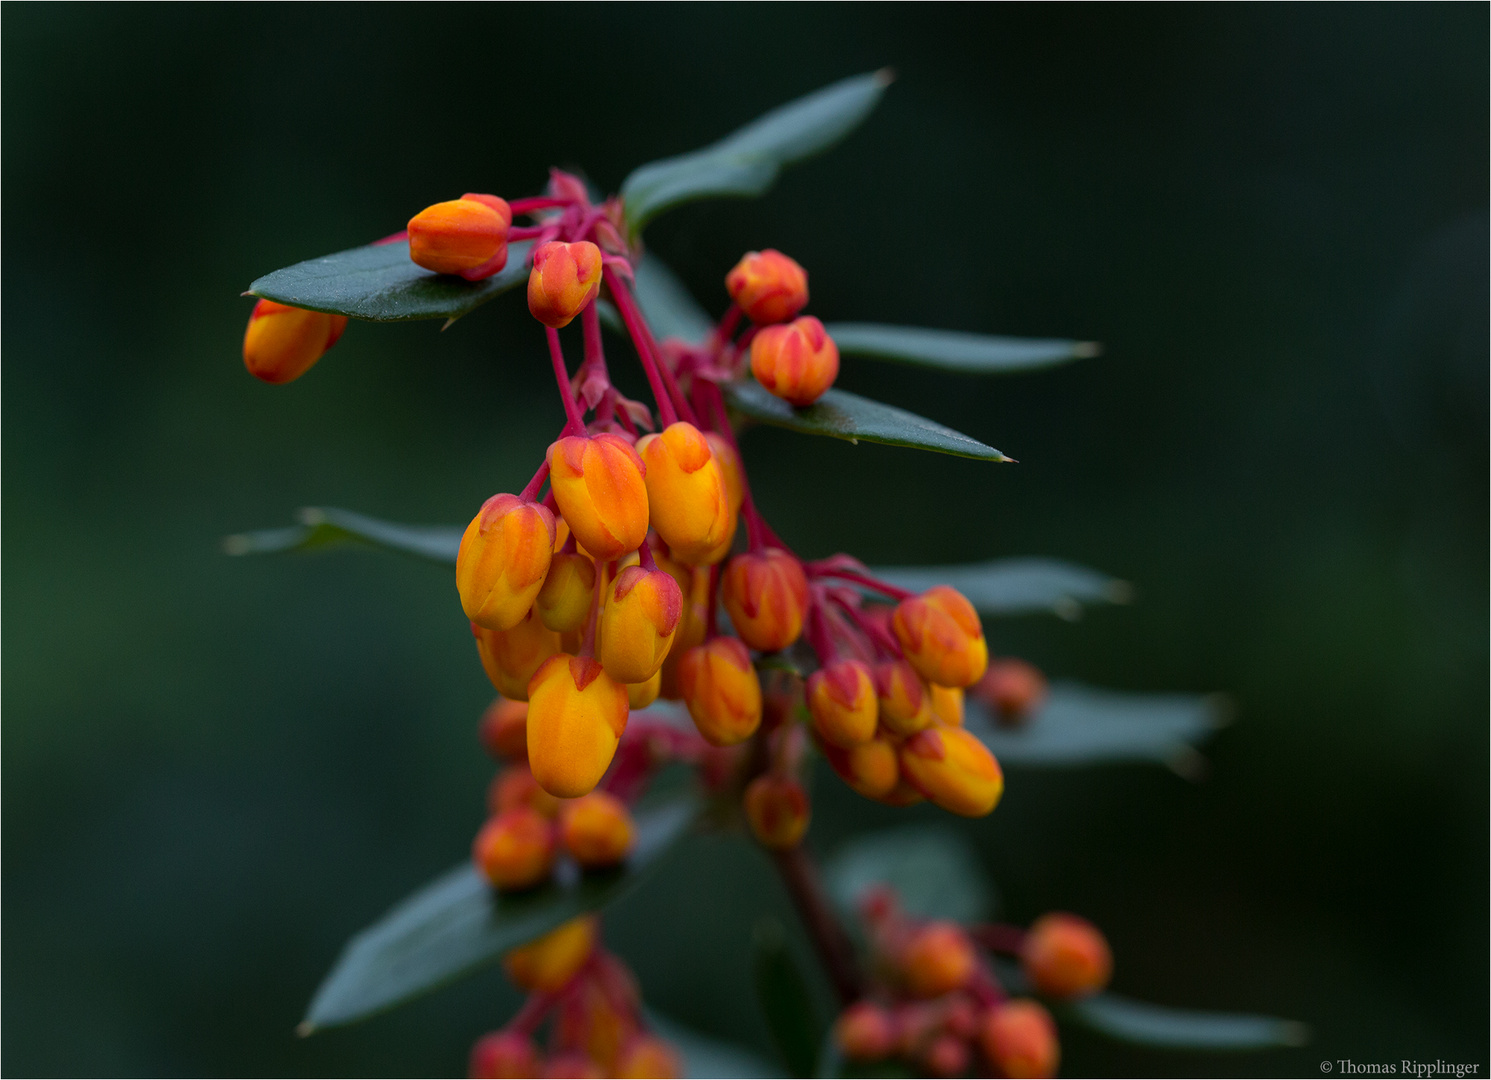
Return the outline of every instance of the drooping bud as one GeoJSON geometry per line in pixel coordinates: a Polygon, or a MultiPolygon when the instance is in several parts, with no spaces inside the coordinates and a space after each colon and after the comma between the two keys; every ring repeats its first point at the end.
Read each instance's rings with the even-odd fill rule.
{"type": "Polygon", "coordinates": [[[480,721],[479,737],[488,754],[497,760],[516,761],[526,760],[526,724],[527,702],[514,701],[499,697],[485,711],[480,721]]]}
{"type": "Polygon", "coordinates": [[[987,645],[976,610],[962,594],[947,586],[936,586],[922,594],[903,600],[892,613],[891,626],[909,663],[929,682],[950,687],[969,687],[981,678],[987,666],[987,645]]]}
{"type": "Polygon", "coordinates": [[[605,791],[593,792],[565,805],[560,816],[560,836],[562,845],[580,865],[587,868],[615,866],[625,860],[634,843],[634,826],[630,812],[622,801],[605,791]]]}
{"type": "Polygon", "coordinates": [[[423,210],[408,222],[410,257],[418,265],[435,273],[455,275],[473,281],[490,277],[504,268],[507,258],[507,238],[512,216],[506,201],[494,196],[467,194],[460,199],[437,203],[423,210]]]}
{"type": "Polygon", "coordinates": [[[757,777],[746,787],[743,797],[744,807],[753,835],[765,847],[775,850],[790,849],[800,842],[808,827],[811,815],[809,799],[801,784],[792,777],[766,773],[757,777]]]}
{"type": "Polygon", "coordinates": [[[743,504],[745,487],[744,476],[744,467],[736,447],[723,435],[717,432],[711,431],[705,433],[705,438],[709,445],[719,466],[725,483],[728,500],[732,511],[738,514],[743,504]]]}
{"type": "Polygon", "coordinates": [[[954,922],[938,920],[928,923],[914,933],[899,956],[899,967],[908,990],[913,996],[925,998],[937,997],[963,987],[973,975],[976,967],[976,955],[973,944],[964,930],[954,922]]]}
{"type": "Polygon", "coordinates": [[[981,1048],[989,1062],[1001,1075],[1014,1078],[1049,1078],[1055,1076],[1060,1057],[1060,1049],[1056,1025],[1049,1012],[1039,1003],[1029,999],[1015,999],[996,1005],[986,1014],[979,1036],[981,1048]]]}
{"type": "Polygon", "coordinates": [[[625,687],[606,674],[601,664],[593,659],[560,653],[547,659],[534,675],[529,687],[528,748],[530,766],[541,787],[559,798],[574,798],[591,792],[607,769],[630,714],[625,687]]]}
{"type": "Polygon", "coordinates": [[[662,569],[648,570],[639,565],[622,568],[610,588],[600,618],[599,655],[606,672],[620,684],[645,683],[658,673],[667,655],[682,616],[683,599],[676,581],[662,569]]]}
{"type": "Polygon", "coordinates": [[[849,1061],[867,1063],[879,1061],[889,1056],[896,1045],[896,1030],[893,1018],[885,1008],[868,1001],[859,1001],[845,1009],[836,1020],[833,1029],[833,1037],[841,1054],[849,1061]]]}
{"type": "Polygon", "coordinates": [[[534,250],[527,294],[530,313],[544,325],[557,329],[566,326],[597,295],[602,274],[602,257],[599,248],[588,240],[569,243],[550,241],[534,250]]]}
{"type": "Polygon", "coordinates": [[[597,560],[605,563],[641,546],[648,531],[649,507],[644,464],[632,446],[617,434],[605,433],[593,437],[569,436],[556,441],[548,450],[551,486],[556,501],[578,544],[597,560]]]}
{"type": "Polygon", "coordinates": [[[1057,999],[1069,999],[1088,995],[1105,987],[1112,973],[1112,954],[1105,937],[1092,923],[1075,915],[1057,912],[1044,915],[1031,926],[1021,949],[1021,962],[1027,977],[1038,993],[1057,999]]]}
{"type": "Polygon", "coordinates": [[[806,305],[808,298],[807,274],[796,261],[774,249],[766,249],[760,252],[748,252],[726,276],[726,287],[732,299],[752,321],[759,325],[779,323],[793,318],[806,305]]]}
{"type": "Polygon", "coordinates": [[[1040,670],[1024,660],[1008,657],[991,660],[985,674],[972,691],[981,700],[988,704],[1005,723],[1017,724],[1028,717],[1044,702],[1047,692],[1047,682],[1040,670]]]}
{"type": "Polygon", "coordinates": [[[867,665],[860,660],[838,660],[811,674],[806,685],[807,704],[812,717],[815,730],[824,741],[840,747],[849,747],[868,742],[875,734],[878,716],[878,706],[874,684],[867,665]]]}
{"type": "Polygon", "coordinates": [[[486,1034],[474,1044],[470,1055],[468,1075],[472,1080],[518,1080],[535,1076],[539,1066],[538,1053],[530,1037],[515,1031],[499,1031],[486,1034]]]}
{"type": "Polygon", "coordinates": [[[837,347],[818,319],[811,316],[804,316],[785,325],[769,326],[760,330],[751,342],[751,370],[760,385],[774,395],[800,407],[812,404],[832,386],[839,371],[839,355],[837,347]]]}
{"type": "Polygon", "coordinates": [[[348,321],[347,317],[292,307],[261,298],[252,311],[244,337],[243,357],[246,368],[255,377],[272,384],[288,383],[300,377],[335,344],[345,329],[348,321]]]}
{"type": "Polygon", "coordinates": [[[621,1080],[672,1080],[683,1075],[682,1065],[678,1054],[669,1043],[655,1036],[636,1036],[624,1047],[618,1059],[616,1075],[621,1080]]]}
{"type": "Polygon", "coordinates": [[[928,688],[932,714],[936,722],[953,727],[962,727],[964,722],[964,692],[961,688],[947,687],[934,683],[928,688]]]}
{"type": "Polygon", "coordinates": [[[738,638],[718,637],[689,650],[681,658],[677,675],[680,691],[698,730],[707,741],[716,746],[732,745],[750,737],[759,727],[762,715],[762,694],[759,678],[751,662],[748,650],[738,638]]]}
{"type": "Polygon", "coordinates": [[[471,624],[484,670],[499,694],[516,701],[528,701],[528,683],[541,664],[560,650],[560,636],[544,626],[534,610],[530,610],[523,620],[509,630],[495,631],[471,624]]]}
{"type": "Polygon", "coordinates": [[[533,886],[548,876],[555,852],[554,826],[545,817],[528,807],[516,807],[490,819],[479,832],[473,844],[473,859],[491,883],[500,890],[519,890],[533,886]]]}
{"type": "Polygon", "coordinates": [[[704,435],[691,423],[678,420],[659,433],[644,435],[635,447],[646,467],[645,478],[652,526],[680,562],[697,566],[729,540],[735,523],[723,474],[704,435]]]}
{"type": "MultiPolygon", "coordinates": [[[[628,974],[616,964],[607,965],[608,956],[603,953],[597,957],[596,970],[577,984],[563,999],[554,1027],[554,1041],[560,1046],[577,1050],[601,1069],[600,1075],[610,1075],[624,1046],[637,1032],[635,1010],[637,1006],[635,985],[628,974]]],[[[580,1073],[565,1073],[572,1077],[580,1073]]]]}
{"type": "Polygon", "coordinates": [[[508,951],[503,958],[504,969],[514,984],[529,992],[553,992],[567,984],[593,954],[599,935],[599,918],[592,914],[574,918],[527,944],[508,951]]]}
{"type": "Polygon", "coordinates": [[[750,647],[763,652],[774,652],[788,647],[800,637],[808,604],[808,584],[801,562],[788,553],[773,546],[736,556],[727,564],[720,584],[722,601],[738,634],[750,647]]]}
{"type": "Polygon", "coordinates": [[[510,766],[494,777],[488,789],[487,800],[489,813],[498,814],[516,807],[525,806],[538,812],[551,820],[559,814],[560,801],[544,790],[533,776],[526,764],[510,766]]]}
{"type": "MultiPolygon", "coordinates": [[[[633,711],[645,708],[654,703],[660,695],[663,677],[661,667],[652,677],[644,682],[626,684],[629,706],[633,711]]],[[[670,646],[669,654],[673,651],[670,646]]]]}
{"type": "Polygon", "coordinates": [[[535,606],[540,618],[546,627],[561,633],[573,632],[584,629],[589,613],[596,580],[596,571],[593,561],[582,553],[576,551],[554,555],[542,587],[536,597],[535,606]]]}
{"type": "Polygon", "coordinates": [[[856,792],[868,798],[880,800],[891,794],[900,780],[897,750],[888,738],[876,737],[866,742],[845,749],[825,742],[823,746],[825,756],[836,773],[856,792]]]}
{"type": "Polygon", "coordinates": [[[910,735],[930,725],[933,721],[932,702],[928,687],[910,664],[903,660],[878,663],[873,670],[881,724],[896,735],[910,735]]]}
{"type": "Polygon", "coordinates": [[[487,500],[465,530],[457,553],[456,582],[466,617],[486,629],[509,630],[525,617],[543,586],[550,567],[556,527],[551,511],[540,503],[524,501],[511,494],[497,494],[487,500]]]}
{"type": "Polygon", "coordinates": [[[992,753],[973,735],[961,728],[934,726],[909,737],[901,746],[900,757],[902,775],[929,799],[945,810],[967,817],[977,817],[987,815],[998,802],[1004,790],[1002,771],[992,753]]]}

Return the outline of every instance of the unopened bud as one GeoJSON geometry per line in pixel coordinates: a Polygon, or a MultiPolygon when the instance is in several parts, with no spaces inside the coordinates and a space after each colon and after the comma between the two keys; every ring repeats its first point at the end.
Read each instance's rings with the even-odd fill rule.
{"type": "Polygon", "coordinates": [[[745,646],[738,638],[718,637],[689,650],[681,658],[677,674],[679,689],[700,734],[715,746],[731,745],[749,738],[759,727],[762,715],[762,696],[760,682],[745,646]]]}
{"type": "MultiPolygon", "coordinates": [[[[645,708],[653,703],[660,695],[663,677],[662,667],[647,681],[627,684],[627,693],[629,705],[633,711],[645,708]]],[[[673,650],[671,647],[668,654],[671,655],[673,650]]]]}
{"type": "Polygon", "coordinates": [[[788,647],[800,637],[808,604],[807,579],[801,563],[789,553],[773,546],[736,556],[727,564],[720,584],[722,600],[736,631],[747,645],[762,652],[774,652],[788,647]]]}
{"type": "Polygon", "coordinates": [[[969,687],[981,678],[987,665],[987,646],[977,612],[964,596],[948,586],[937,586],[922,594],[902,601],[892,615],[891,626],[909,663],[929,682],[950,687],[969,687]]]}
{"type": "Polygon", "coordinates": [[[948,687],[933,683],[929,688],[932,715],[937,723],[952,727],[962,727],[964,722],[964,691],[960,688],[948,687]]]}
{"type": "Polygon", "coordinates": [[[1029,999],[1014,999],[994,1006],[985,1017],[979,1036],[981,1048],[989,1062],[1001,1075],[1014,1078],[1047,1078],[1055,1076],[1060,1057],[1060,1049],[1056,1025],[1049,1012],[1039,1003],[1029,999]]]}
{"type": "Polygon", "coordinates": [[[903,736],[912,734],[930,725],[933,721],[932,702],[928,687],[910,664],[903,660],[878,663],[873,672],[879,708],[879,721],[894,734],[903,736]]]}
{"type": "Polygon", "coordinates": [[[726,287],[732,299],[754,323],[762,325],[784,322],[795,317],[808,301],[807,274],[798,263],[775,249],[767,249],[760,252],[748,252],[726,276],[726,287]]]}
{"type": "Polygon", "coordinates": [[[810,824],[811,810],[807,794],[800,783],[791,777],[767,773],[757,777],[746,787],[743,797],[745,812],[755,839],[765,847],[775,850],[789,849],[798,845],[810,824]]]}
{"type": "Polygon", "coordinates": [[[599,935],[599,918],[592,914],[574,918],[527,944],[511,950],[503,957],[503,965],[510,979],[520,988],[529,992],[554,992],[567,984],[593,954],[599,935]]]}
{"type": "Polygon", "coordinates": [[[616,1075],[621,1080],[672,1080],[683,1075],[682,1065],[678,1054],[669,1043],[654,1036],[639,1036],[634,1038],[624,1047],[618,1060],[616,1075]]]}
{"type": "Polygon", "coordinates": [[[635,446],[645,466],[645,476],[651,524],[679,561],[692,565],[703,564],[710,555],[729,542],[736,523],[723,474],[705,437],[693,424],[678,420],[659,433],[644,435],[635,446]]]}
{"type": "Polygon", "coordinates": [[[861,1001],[847,1007],[836,1020],[833,1029],[833,1038],[841,1054],[849,1061],[867,1063],[883,1060],[891,1054],[896,1045],[896,1032],[892,1015],[884,1008],[869,1001],[861,1001]]]}
{"type": "Polygon", "coordinates": [[[760,330],[751,342],[751,370],[760,385],[774,395],[800,407],[812,404],[832,386],[839,371],[839,353],[836,345],[817,318],[804,316],[784,325],[769,326],[760,330]]]}
{"type": "Polygon", "coordinates": [[[592,560],[579,552],[554,554],[542,587],[536,596],[535,607],[544,626],[561,633],[575,632],[584,628],[588,618],[596,580],[596,570],[592,560]]]}
{"type": "Polygon", "coordinates": [[[1047,682],[1040,670],[1026,661],[1016,658],[998,658],[990,661],[986,672],[972,692],[993,709],[1002,721],[1015,725],[1027,718],[1044,702],[1047,692],[1047,682]]]}
{"type": "Polygon", "coordinates": [[[560,801],[541,788],[526,764],[510,766],[497,775],[489,786],[487,800],[489,813],[497,814],[516,807],[525,806],[534,810],[551,819],[559,815],[560,801]]]}
{"type": "Polygon", "coordinates": [[[744,480],[744,467],[736,447],[723,435],[717,432],[711,431],[705,433],[705,438],[709,445],[720,468],[725,483],[728,501],[733,512],[738,514],[743,504],[745,487],[744,480]]]}
{"type": "Polygon", "coordinates": [[[480,721],[479,737],[488,754],[497,760],[516,761],[526,760],[526,724],[527,702],[514,701],[499,697],[485,711],[480,721]]]}
{"type": "Polygon", "coordinates": [[[622,568],[609,589],[600,618],[599,655],[607,674],[621,684],[645,683],[658,673],[669,651],[682,616],[683,599],[676,581],[662,569],[648,570],[639,565],[622,568]]]}
{"type": "Polygon", "coordinates": [[[534,317],[547,326],[557,329],[566,326],[597,295],[602,272],[602,258],[599,248],[588,240],[571,243],[552,241],[539,246],[534,252],[527,293],[529,308],[534,317]]]}
{"type": "Polygon", "coordinates": [[[539,1067],[538,1053],[529,1037],[515,1031],[500,1031],[487,1034],[475,1043],[470,1054],[468,1076],[473,1080],[518,1080],[535,1076],[539,1067]]]}
{"type": "Polygon", "coordinates": [[[1058,912],[1044,915],[1031,926],[1021,950],[1021,962],[1027,977],[1036,991],[1051,998],[1068,999],[1086,996],[1105,987],[1112,973],[1112,954],[1105,937],[1091,922],[1076,915],[1058,912]]]}
{"type": "Polygon", "coordinates": [[[854,790],[865,797],[878,800],[885,798],[893,792],[900,780],[897,750],[888,738],[877,737],[865,742],[845,749],[824,742],[823,747],[826,757],[834,771],[854,790]]]}
{"type": "Polygon", "coordinates": [[[288,383],[300,377],[335,344],[345,329],[348,321],[347,317],[292,307],[261,298],[252,311],[244,337],[243,357],[246,368],[255,377],[272,384],[288,383]]]}
{"type": "Polygon", "coordinates": [[[929,799],[945,810],[967,817],[979,817],[988,814],[998,802],[1003,792],[1003,776],[997,761],[984,744],[964,729],[936,725],[909,737],[901,746],[900,759],[903,776],[929,799]]]}
{"type": "Polygon", "coordinates": [[[499,694],[516,701],[527,701],[529,684],[534,674],[545,660],[560,650],[560,636],[543,625],[535,611],[530,610],[523,620],[509,630],[495,631],[471,624],[484,670],[499,694]]]}
{"type": "Polygon", "coordinates": [[[917,930],[906,944],[899,958],[899,966],[908,991],[912,996],[924,998],[936,997],[964,987],[976,969],[976,955],[973,944],[961,927],[950,921],[940,920],[928,923],[917,930]]]}
{"type": "Polygon", "coordinates": [[[507,238],[512,215],[506,202],[494,196],[467,194],[460,199],[438,203],[426,208],[408,222],[410,257],[418,265],[435,273],[455,275],[473,281],[492,276],[505,266],[507,258],[507,238]]]}
{"type": "Polygon", "coordinates": [[[524,501],[510,494],[498,494],[489,498],[465,530],[459,547],[456,566],[456,582],[466,617],[486,629],[509,630],[529,613],[550,569],[555,533],[553,514],[540,503],[524,501]]]}
{"type": "Polygon", "coordinates": [[[530,768],[543,789],[560,798],[574,798],[591,792],[609,766],[630,714],[625,687],[607,675],[598,660],[560,653],[547,659],[535,674],[530,684],[528,724],[528,749],[530,768]]]}
{"type": "Polygon", "coordinates": [[[829,664],[811,675],[806,684],[807,705],[812,716],[815,732],[825,741],[839,747],[849,747],[868,742],[875,734],[878,716],[878,705],[873,681],[868,666],[860,660],[840,660],[829,664]]]}
{"type": "Polygon", "coordinates": [[[564,806],[559,819],[561,844],[582,867],[593,868],[614,866],[625,860],[634,843],[634,828],[631,814],[621,800],[606,792],[594,791],[564,806]]]}
{"type": "Polygon", "coordinates": [[[615,434],[605,433],[593,437],[567,436],[551,445],[548,452],[551,488],[561,512],[579,544],[598,561],[606,562],[636,549],[644,542],[648,529],[649,507],[643,462],[631,445],[615,434]]]}
{"type": "Polygon", "coordinates": [[[479,832],[473,844],[473,860],[493,885],[502,890],[520,890],[533,886],[548,876],[555,852],[554,828],[548,819],[529,807],[516,807],[490,819],[479,832]]]}

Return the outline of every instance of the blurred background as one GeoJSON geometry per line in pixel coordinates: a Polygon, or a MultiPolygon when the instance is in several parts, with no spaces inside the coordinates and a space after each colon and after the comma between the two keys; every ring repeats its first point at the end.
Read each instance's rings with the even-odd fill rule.
{"type": "MultiPolygon", "coordinates": [[[[766,199],[685,206],[650,228],[649,242],[718,314],[726,271],[745,249],[776,245],[808,266],[819,316],[1104,341],[1105,355],[1046,374],[978,380],[850,360],[839,384],[941,420],[1019,458],[1009,467],[756,429],[744,446],[765,513],[800,552],[907,564],[1041,553],[1086,563],[1136,583],[1138,602],[1068,623],[1035,617],[991,624],[992,643],[1066,677],[1126,690],[1227,691],[1239,718],[1207,747],[1212,775],[1198,785],[1151,767],[1012,773],[1001,809],[967,829],[1016,921],[1059,907],[1096,919],[1116,947],[1116,991],[1169,1004],[1275,1013],[1311,1023],[1313,1045],[1259,1056],[1204,1058],[1142,1052],[1067,1033],[1067,1073],[1316,1075],[1319,1059],[1487,1061],[1487,30],[1485,5],[1192,7],[8,6],[3,44],[4,318],[3,1059],[8,1075],[462,1075],[469,1043],[517,1005],[496,969],[354,1028],[297,1040],[292,1027],[346,938],[469,850],[490,769],[473,735],[490,695],[446,570],[373,552],[236,560],[219,553],[222,534],[286,523],[300,505],[339,505],[402,522],[463,523],[488,494],[523,482],[561,421],[537,328],[511,296],[456,324],[356,325],[309,376],[288,388],[257,384],[238,358],[252,278],[392,232],[423,206],[468,190],[535,193],[551,165],[574,166],[611,191],[635,164],[707,143],[766,109],[845,75],[891,64],[900,74],[879,112],[838,150],[789,172],[766,199]]],[[[750,928],[763,911],[792,918],[763,860],[740,840],[711,839],[613,911],[607,931],[657,1007],[714,1034],[765,1047],[747,972],[750,928]]],[[[823,851],[857,830],[943,814],[887,811],[820,782],[813,842],[823,851]]]]}

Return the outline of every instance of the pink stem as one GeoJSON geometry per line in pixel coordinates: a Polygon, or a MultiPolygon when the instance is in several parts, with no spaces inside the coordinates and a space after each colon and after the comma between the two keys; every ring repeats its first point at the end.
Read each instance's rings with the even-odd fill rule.
{"type": "Polygon", "coordinates": [[[529,996],[520,1009],[504,1028],[531,1037],[555,1003],[555,994],[540,991],[529,996]]]}
{"type": "Polygon", "coordinates": [[[823,615],[827,623],[832,629],[837,630],[840,640],[847,641],[857,658],[868,663],[873,661],[873,656],[851,626],[846,623],[841,614],[828,604],[825,599],[822,608],[823,615]]]}
{"type": "Polygon", "coordinates": [[[899,645],[880,625],[865,617],[863,612],[843,602],[835,597],[834,602],[843,613],[851,619],[861,632],[883,651],[894,657],[898,658],[902,655],[899,645]]]}
{"type": "Polygon", "coordinates": [[[383,238],[373,242],[370,246],[381,246],[404,241],[408,239],[408,234],[407,230],[401,230],[383,238]]]}
{"type": "Polygon", "coordinates": [[[545,196],[537,196],[509,201],[510,210],[515,215],[529,214],[537,210],[566,207],[570,205],[569,200],[545,196]]]}
{"type": "Polygon", "coordinates": [[[542,487],[549,474],[550,465],[547,456],[533,477],[520,493],[518,497],[525,502],[532,501],[542,487]]]}
{"type": "Polygon", "coordinates": [[[647,346],[647,337],[641,315],[624,283],[612,268],[606,267],[603,272],[605,280],[636,348],[658,408],[659,417],[664,427],[676,422],[678,417],[658,369],[658,364],[647,346]]]}
{"type": "Polygon", "coordinates": [[[655,572],[658,568],[651,550],[651,546],[645,541],[638,547],[639,560],[642,567],[649,572],[655,572]]]}
{"type": "Polygon", "coordinates": [[[579,655],[583,657],[593,657],[594,653],[601,603],[601,598],[607,579],[611,576],[610,571],[614,570],[614,563],[604,565],[597,565],[597,576],[585,633],[579,655]]]}
{"type": "Polygon", "coordinates": [[[537,225],[533,226],[517,226],[509,228],[508,241],[513,242],[535,238],[543,234],[549,227],[545,225],[537,225]]]}
{"type": "Polygon", "coordinates": [[[725,313],[715,331],[716,340],[720,345],[731,340],[743,315],[742,310],[733,302],[725,313]]]}
{"type": "Polygon", "coordinates": [[[897,600],[904,600],[917,594],[881,581],[865,574],[843,569],[816,567],[810,564],[806,568],[810,577],[831,577],[850,581],[897,600]]]}
{"type": "Polygon", "coordinates": [[[970,934],[979,945],[993,952],[1010,955],[1019,955],[1023,947],[1026,936],[1025,931],[1019,927],[1007,924],[976,924],[968,928],[970,934]]]}
{"type": "Polygon", "coordinates": [[[825,666],[838,659],[838,649],[831,636],[823,619],[820,599],[815,597],[809,608],[804,634],[810,646],[818,657],[821,665],[825,666]]]}
{"type": "Polygon", "coordinates": [[[565,363],[557,330],[551,327],[546,327],[546,334],[556,379],[564,404],[567,420],[565,434],[585,435],[585,427],[583,416],[576,403],[565,363]]]}

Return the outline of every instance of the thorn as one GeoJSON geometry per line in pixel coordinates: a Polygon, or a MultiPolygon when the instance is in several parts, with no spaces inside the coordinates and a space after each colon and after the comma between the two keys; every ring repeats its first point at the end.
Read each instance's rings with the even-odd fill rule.
{"type": "Polygon", "coordinates": [[[1089,341],[1075,343],[1072,349],[1072,356],[1079,359],[1092,358],[1103,354],[1104,350],[1102,343],[1089,341]]]}
{"type": "Polygon", "coordinates": [[[253,291],[246,290],[238,294],[242,297],[248,297],[257,295],[252,292],[253,291]]]}
{"type": "Polygon", "coordinates": [[[294,1030],[297,1036],[304,1038],[314,1033],[317,1029],[308,1019],[298,1024],[294,1030]]]}
{"type": "Polygon", "coordinates": [[[1013,458],[1000,452],[999,458],[997,459],[999,463],[1004,463],[1017,464],[1019,463],[1018,459],[1013,458]]]}
{"type": "Polygon", "coordinates": [[[895,81],[897,77],[897,73],[893,67],[888,66],[878,70],[874,73],[875,81],[879,86],[884,87],[888,86],[895,81]]]}
{"type": "Polygon", "coordinates": [[[455,316],[448,318],[440,328],[440,332],[443,332],[451,326],[452,326],[459,316],[455,316]]]}

